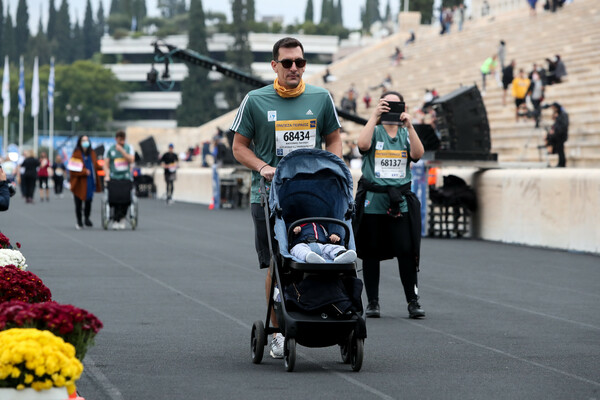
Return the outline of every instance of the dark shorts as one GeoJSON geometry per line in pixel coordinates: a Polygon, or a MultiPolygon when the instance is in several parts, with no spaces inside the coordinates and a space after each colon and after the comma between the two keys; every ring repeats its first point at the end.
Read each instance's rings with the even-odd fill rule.
{"type": "MultiPolygon", "coordinates": [[[[251,203],[251,212],[255,230],[255,246],[258,258],[260,268],[268,268],[270,263],[270,253],[265,215],[263,207],[257,203],[251,203]]],[[[272,233],[272,242],[275,250],[278,254],[278,247],[272,233]]],[[[271,225],[271,229],[273,226],[273,221],[270,221],[271,225]]],[[[272,228],[271,232],[273,232],[272,228]]]]}
{"type": "Polygon", "coordinates": [[[39,188],[42,189],[46,189],[49,187],[48,184],[48,177],[44,177],[40,176],[41,177],[38,177],[39,184],[39,188]]]}
{"type": "Polygon", "coordinates": [[[503,82],[503,88],[504,90],[508,90],[508,87],[513,83],[511,82],[503,82]]]}
{"type": "Polygon", "coordinates": [[[522,104],[524,104],[526,101],[526,99],[515,99],[515,104],[517,108],[522,104]]]}

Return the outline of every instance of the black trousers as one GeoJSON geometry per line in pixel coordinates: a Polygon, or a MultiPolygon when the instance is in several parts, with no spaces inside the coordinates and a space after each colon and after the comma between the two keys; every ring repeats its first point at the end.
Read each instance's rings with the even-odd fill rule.
{"type": "Polygon", "coordinates": [[[111,203],[111,206],[114,207],[114,219],[115,221],[119,221],[127,216],[128,208],[129,208],[129,204],[123,204],[111,203]]]}
{"type": "Polygon", "coordinates": [[[364,214],[359,233],[359,255],[363,260],[363,279],[368,301],[379,300],[380,258],[376,256],[380,251],[377,246],[393,246],[398,264],[398,268],[407,303],[418,299],[417,290],[417,271],[413,254],[413,241],[410,224],[407,216],[396,219],[381,215],[364,214]],[[363,247],[371,248],[365,251],[363,247]]]}
{"type": "Polygon", "coordinates": [[[34,195],[37,177],[22,176],[22,186],[23,194],[27,199],[31,199],[34,195]]]}
{"type": "Polygon", "coordinates": [[[78,225],[82,225],[82,204],[83,206],[83,214],[86,220],[88,220],[90,216],[91,212],[91,207],[92,199],[83,201],[77,197],[75,196],[74,195],[75,208],[75,212],[78,225]]]}
{"type": "Polygon", "coordinates": [[[57,195],[61,194],[63,190],[63,186],[64,178],[63,176],[55,176],[53,177],[54,185],[54,190],[57,195]]]}
{"type": "Polygon", "coordinates": [[[558,163],[557,167],[566,167],[566,159],[564,147],[564,142],[558,142],[560,143],[555,143],[553,146],[553,152],[554,154],[558,154],[558,163]]]}
{"type": "Polygon", "coordinates": [[[167,200],[173,199],[172,198],[174,186],[174,181],[170,179],[167,179],[165,180],[166,184],[167,200]]]}

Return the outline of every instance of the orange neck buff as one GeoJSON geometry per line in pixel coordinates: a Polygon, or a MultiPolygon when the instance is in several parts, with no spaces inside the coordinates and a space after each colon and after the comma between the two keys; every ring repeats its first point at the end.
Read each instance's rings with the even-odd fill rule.
{"type": "Polygon", "coordinates": [[[301,80],[297,87],[292,89],[287,89],[280,85],[277,77],[274,82],[274,88],[279,96],[283,98],[288,98],[297,97],[302,94],[305,90],[305,84],[303,80],[301,80]]]}

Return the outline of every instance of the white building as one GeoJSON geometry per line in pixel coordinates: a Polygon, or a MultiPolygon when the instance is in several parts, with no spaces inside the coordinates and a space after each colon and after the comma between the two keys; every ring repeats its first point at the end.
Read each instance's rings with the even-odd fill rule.
{"type": "MultiPolygon", "coordinates": [[[[180,84],[187,75],[187,65],[178,61],[169,65],[170,85],[163,81],[161,86],[168,86],[172,90],[161,90],[156,85],[152,87],[146,83],[147,74],[150,70],[154,59],[154,48],[151,43],[157,39],[152,36],[144,36],[136,38],[129,37],[118,39],[105,35],[101,42],[101,52],[104,65],[113,71],[118,79],[130,83],[132,88],[120,102],[120,118],[114,123],[115,127],[136,126],[161,127],[176,127],[175,112],[181,101],[180,84]]],[[[293,35],[304,44],[305,56],[309,62],[305,75],[321,74],[337,52],[339,40],[337,36],[293,35]]],[[[270,63],[272,56],[272,45],[285,34],[250,33],[249,39],[255,62],[251,63],[253,74],[266,80],[275,78],[270,63]]],[[[233,37],[226,34],[214,34],[207,42],[210,57],[223,63],[228,49],[233,42],[233,37]]],[[[176,35],[165,38],[164,42],[182,49],[187,49],[187,35],[176,35]]],[[[164,71],[164,65],[158,63],[154,66],[160,77],[164,71]]],[[[220,73],[210,72],[208,76],[212,79],[221,79],[220,73]]]]}

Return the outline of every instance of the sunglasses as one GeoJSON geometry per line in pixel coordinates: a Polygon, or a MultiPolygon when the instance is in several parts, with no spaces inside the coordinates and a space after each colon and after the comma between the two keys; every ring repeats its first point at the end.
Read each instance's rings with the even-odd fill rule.
{"type": "Polygon", "coordinates": [[[283,67],[287,69],[291,68],[292,64],[295,63],[297,68],[301,68],[305,67],[306,63],[306,59],[299,58],[294,60],[289,59],[285,59],[276,61],[276,63],[281,63],[283,67]]]}

